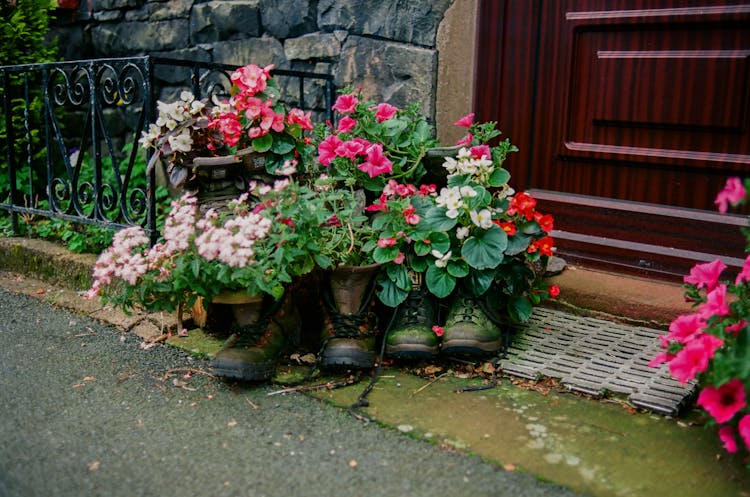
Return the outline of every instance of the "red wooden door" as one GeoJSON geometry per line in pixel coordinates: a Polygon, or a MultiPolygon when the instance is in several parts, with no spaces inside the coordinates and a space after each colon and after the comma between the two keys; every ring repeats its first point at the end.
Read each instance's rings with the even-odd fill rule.
{"type": "Polygon", "coordinates": [[[686,0],[486,0],[480,2],[478,68],[475,105],[480,119],[498,121],[503,132],[521,150],[507,162],[517,189],[530,189],[544,209],[556,216],[556,239],[562,256],[581,262],[613,269],[642,272],[671,279],[682,276],[696,260],[710,260],[720,255],[729,266],[741,266],[744,242],[737,228],[747,223],[743,216],[717,214],[712,200],[730,175],[750,176],[750,3],[686,0]]]}

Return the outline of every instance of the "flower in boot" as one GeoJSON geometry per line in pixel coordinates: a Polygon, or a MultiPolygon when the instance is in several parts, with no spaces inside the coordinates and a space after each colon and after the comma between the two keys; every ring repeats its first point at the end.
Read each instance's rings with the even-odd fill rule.
{"type": "Polygon", "coordinates": [[[702,407],[720,423],[728,422],[738,411],[746,406],[744,385],[741,380],[736,378],[718,387],[708,386],[703,389],[698,397],[697,404],[702,407]]]}
{"type": "Polygon", "coordinates": [[[712,335],[704,334],[689,343],[677,353],[669,363],[670,374],[683,384],[693,379],[697,374],[706,370],[710,359],[713,358],[715,351],[725,343],[719,338],[712,335]]]}
{"type": "Polygon", "coordinates": [[[727,286],[722,284],[718,286],[707,294],[706,298],[706,302],[699,307],[699,312],[708,319],[712,316],[726,316],[731,312],[726,299],[727,286]]]}

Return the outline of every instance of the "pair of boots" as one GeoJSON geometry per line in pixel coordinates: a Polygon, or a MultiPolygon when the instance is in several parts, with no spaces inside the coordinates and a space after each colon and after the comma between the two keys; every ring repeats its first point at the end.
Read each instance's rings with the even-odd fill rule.
{"type": "Polygon", "coordinates": [[[463,357],[479,357],[496,355],[504,345],[502,329],[490,317],[494,311],[489,307],[486,297],[476,297],[460,292],[454,298],[447,314],[444,326],[438,326],[438,304],[433,296],[429,293],[424,285],[415,285],[404,302],[398,308],[393,327],[386,338],[385,351],[387,356],[397,359],[426,359],[434,357],[441,353],[446,356],[463,357]]]}
{"type": "MultiPolygon", "coordinates": [[[[322,288],[323,318],[322,344],[319,360],[320,366],[326,368],[340,368],[369,369],[375,365],[375,332],[377,320],[372,308],[374,287],[373,275],[375,268],[364,267],[338,275],[322,288]]],[[[249,381],[266,381],[274,376],[278,357],[291,341],[292,337],[299,332],[302,322],[296,307],[288,296],[270,306],[266,301],[262,310],[243,320],[234,315],[236,329],[212,361],[211,366],[213,373],[218,376],[249,381]],[[236,325],[241,321],[250,322],[245,325],[236,325]]]]}

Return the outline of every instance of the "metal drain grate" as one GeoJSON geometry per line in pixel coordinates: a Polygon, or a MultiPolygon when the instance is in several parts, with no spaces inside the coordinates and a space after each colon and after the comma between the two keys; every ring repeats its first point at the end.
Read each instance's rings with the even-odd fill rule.
{"type": "Polygon", "coordinates": [[[670,376],[666,365],[652,369],[647,364],[660,350],[658,337],[663,331],[643,327],[631,326],[595,318],[577,316],[553,309],[537,308],[525,327],[514,335],[507,357],[501,364],[503,372],[510,375],[531,379],[550,377],[559,379],[567,389],[599,397],[610,393],[627,396],[632,405],[665,415],[674,415],[692,394],[697,386],[694,381],[684,386],[670,376]]]}

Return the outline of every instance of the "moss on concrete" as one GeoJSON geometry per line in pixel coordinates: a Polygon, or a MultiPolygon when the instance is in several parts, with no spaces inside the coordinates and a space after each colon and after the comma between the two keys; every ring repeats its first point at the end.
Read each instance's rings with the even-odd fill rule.
{"type": "Polygon", "coordinates": [[[76,290],[84,290],[90,287],[92,283],[92,268],[97,257],[92,254],[73,254],[61,246],[43,240],[26,238],[0,238],[0,270],[9,271],[35,277],[49,283],[76,290]]]}

